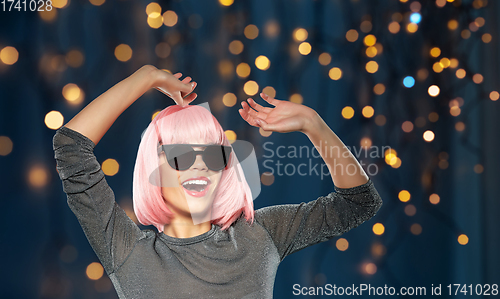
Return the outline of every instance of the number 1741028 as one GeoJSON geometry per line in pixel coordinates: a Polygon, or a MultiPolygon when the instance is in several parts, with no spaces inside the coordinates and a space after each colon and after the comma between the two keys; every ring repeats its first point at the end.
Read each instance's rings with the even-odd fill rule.
{"type": "Polygon", "coordinates": [[[3,11],[31,11],[50,11],[54,9],[52,5],[52,1],[48,0],[2,0],[0,3],[3,11]]]}

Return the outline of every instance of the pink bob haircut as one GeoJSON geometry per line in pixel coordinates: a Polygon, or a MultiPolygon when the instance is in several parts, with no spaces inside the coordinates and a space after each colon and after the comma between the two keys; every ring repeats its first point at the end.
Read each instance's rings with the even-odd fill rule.
{"type": "MultiPolygon", "coordinates": [[[[139,147],[133,175],[133,195],[134,211],[139,222],[144,225],[154,225],[159,232],[163,231],[166,224],[170,223],[173,213],[168,209],[162,194],[160,184],[150,184],[150,175],[160,167],[157,149],[159,144],[188,144],[197,139],[202,140],[206,144],[231,145],[217,119],[206,108],[190,104],[184,107],[177,105],[172,105],[161,111],[151,122],[143,134],[139,147]]],[[[236,156],[232,150],[229,159],[229,163],[223,172],[215,193],[212,208],[211,223],[221,226],[224,231],[243,214],[248,222],[253,222],[254,216],[254,209],[251,191],[236,156]]]]}

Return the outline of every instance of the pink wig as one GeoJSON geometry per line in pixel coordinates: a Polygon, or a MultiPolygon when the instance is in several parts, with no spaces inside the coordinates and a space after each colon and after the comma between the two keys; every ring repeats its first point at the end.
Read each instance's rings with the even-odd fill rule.
{"type": "MultiPolygon", "coordinates": [[[[157,148],[159,144],[190,143],[194,140],[200,140],[207,144],[231,145],[217,119],[208,110],[200,106],[189,105],[184,107],[177,105],[172,105],[161,111],[152,121],[144,133],[140,143],[134,170],[133,183],[133,193],[134,211],[140,223],[144,225],[153,225],[162,233],[166,224],[170,223],[173,214],[167,207],[161,191],[161,183],[154,184],[150,183],[150,175],[160,166],[157,148]]],[[[222,176],[216,190],[212,208],[211,223],[220,225],[225,231],[243,212],[247,221],[252,222],[254,217],[254,211],[251,191],[245,178],[241,166],[232,150],[228,166],[223,171],[222,176]]]]}

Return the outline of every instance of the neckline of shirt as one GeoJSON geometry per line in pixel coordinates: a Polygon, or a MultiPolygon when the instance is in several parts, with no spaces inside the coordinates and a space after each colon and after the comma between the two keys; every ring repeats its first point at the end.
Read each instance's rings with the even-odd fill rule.
{"type": "Polygon", "coordinates": [[[200,242],[205,240],[209,238],[214,234],[215,234],[217,227],[216,225],[212,224],[210,230],[200,235],[188,238],[177,238],[164,234],[163,232],[159,233],[161,239],[167,242],[168,243],[176,245],[188,245],[200,242]]]}

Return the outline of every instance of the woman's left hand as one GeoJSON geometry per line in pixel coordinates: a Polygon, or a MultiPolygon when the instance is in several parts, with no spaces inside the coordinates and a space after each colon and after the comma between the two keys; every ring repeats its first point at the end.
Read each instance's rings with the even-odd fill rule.
{"type": "Polygon", "coordinates": [[[242,105],[243,109],[239,109],[239,112],[243,119],[253,126],[260,127],[265,131],[286,132],[299,131],[307,134],[319,116],[314,110],[306,106],[287,101],[279,100],[271,98],[267,94],[261,93],[261,97],[268,103],[276,107],[273,108],[269,107],[264,107],[256,103],[253,99],[249,98],[248,103],[243,100],[242,105]]]}

